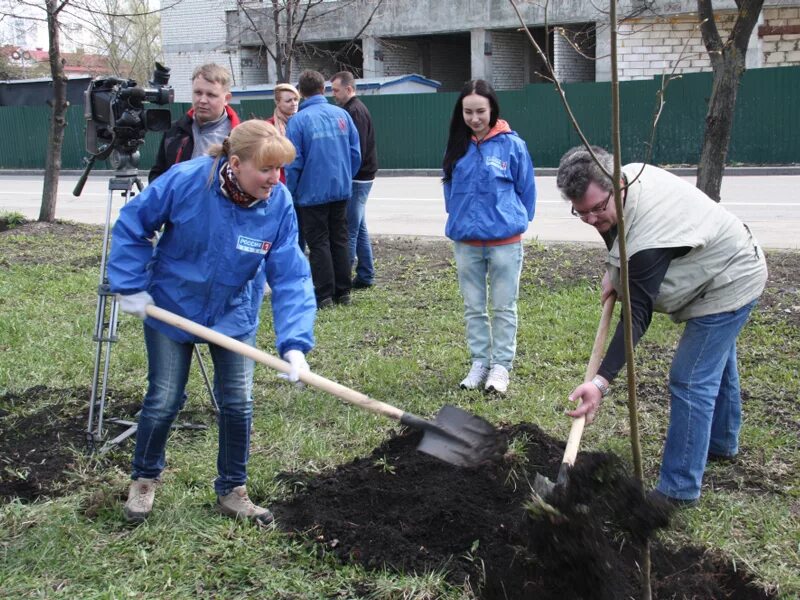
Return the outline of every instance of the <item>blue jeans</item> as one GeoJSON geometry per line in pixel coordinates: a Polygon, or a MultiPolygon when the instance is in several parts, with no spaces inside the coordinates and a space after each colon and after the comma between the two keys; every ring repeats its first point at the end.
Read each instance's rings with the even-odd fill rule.
{"type": "Polygon", "coordinates": [[[473,362],[479,362],[487,368],[498,364],[511,370],[516,350],[517,315],[517,303],[523,256],[522,242],[498,246],[478,247],[455,241],[454,247],[460,288],[464,301],[464,313],[468,346],[473,362]],[[489,293],[491,297],[491,325],[488,310],[489,293]]]}
{"type": "Polygon", "coordinates": [[[757,301],[753,301],[735,311],[709,315],[688,320],[672,362],[669,385],[671,395],[670,420],[657,489],[664,494],[674,498],[691,500],[699,497],[709,450],[718,454],[733,456],[738,452],[738,438],[741,425],[741,402],[735,342],[757,301]]]}
{"type": "Polygon", "coordinates": [[[347,216],[349,243],[349,256],[351,265],[356,264],[355,281],[369,285],[373,284],[374,276],[374,267],[372,250],[369,236],[366,225],[365,212],[366,203],[373,184],[373,181],[352,181],[352,195],[347,204],[347,216]]]}
{"type": "MultiPolygon", "coordinates": [[[[148,359],[148,388],[138,421],[132,478],[158,478],[165,467],[165,449],[170,428],[185,401],[184,391],[192,358],[193,344],[176,342],[156,329],[144,325],[144,333],[148,359]]],[[[214,485],[217,495],[226,495],[235,487],[243,485],[247,478],[246,466],[249,454],[249,440],[252,417],[252,392],[254,363],[251,359],[209,343],[209,348],[214,366],[214,391],[220,410],[218,418],[219,442],[217,463],[218,475],[214,485]]],[[[237,339],[251,346],[255,344],[255,336],[237,339]]]]}

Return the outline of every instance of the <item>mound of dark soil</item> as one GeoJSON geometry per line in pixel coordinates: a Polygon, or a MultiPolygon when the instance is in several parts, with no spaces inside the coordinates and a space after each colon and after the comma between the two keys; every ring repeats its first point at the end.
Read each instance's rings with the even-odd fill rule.
{"type": "MultiPolygon", "coordinates": [[[[415,451],[421,435],[408,433],[394,437],[370,454],[318,477],[288,472],[281,477],[296,489],[293,499],[272,506],[280,527],[314,540],[322,550],[373,569],[385,566],[409,573],[446,568],[450,580],[458,586],[467,579],[483,599],[508,599],[621,598],[638,596],[640,546],[656,529],[668,525],[668,510],[644,501],[635,482],[628,477],[616,456],[604,454],[583,454],[571,473],[569,485],[542,504],[533,498],[530,485],[538,471],[554,480],[564,448],[533,425],[523,424],[506,429],[507,436],[524,440],[524,452],[508,453],[502,462],[475,469],[459,469],[415,451]]],[[[697,548],[669,549],[656,544],[653,551],[653,589],[655,598],[769,598],[765,593],[749,585],[749,578],[723,557],[707,555],[697,548]]]]}

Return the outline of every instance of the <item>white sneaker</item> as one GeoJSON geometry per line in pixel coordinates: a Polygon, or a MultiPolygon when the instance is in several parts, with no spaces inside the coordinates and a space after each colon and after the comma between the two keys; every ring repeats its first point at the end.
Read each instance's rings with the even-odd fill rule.
{"type": "Polygon", "coordinates": [[[476,389],[485,381],[488,373],[489,373],[489,369],[476,360],[472,365],[472,366],[466,378],[460,382],[460,388],[470,390],[476,389]]]}
{"type": "Polygon", "coordinates": [[[507,369],[501,365],[497,364],[490,369],[485,385],[485,390],[490,392],[505,393],[507,390],[509,382],[509,373],[507,369]]]}

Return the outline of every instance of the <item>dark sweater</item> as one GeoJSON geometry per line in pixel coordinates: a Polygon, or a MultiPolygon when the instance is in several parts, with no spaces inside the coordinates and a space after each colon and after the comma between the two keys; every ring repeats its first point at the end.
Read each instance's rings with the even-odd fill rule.
{"type": "Polygon", "coordinates": [[[354,95],[343,107],[350,115],[355,125],[359,135],[361,155],[361,166],[359,171],[353,177],[354,180],[363,181],[369,181],[373,180],[378,169],[377,153],[375,141],[375,136],[371,116],[368,109],[358,97],[354,95]]]}

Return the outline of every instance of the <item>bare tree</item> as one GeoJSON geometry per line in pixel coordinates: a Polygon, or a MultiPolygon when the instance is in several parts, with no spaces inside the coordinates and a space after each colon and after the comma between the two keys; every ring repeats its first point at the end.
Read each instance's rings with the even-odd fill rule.
{"type": "Polygon", "coordinates": [[[746,68],[745,64],[748,42],[763,5],[763,0],[736,0],[737,10],[734,25],[727,39],[723,41],[717,28],[711,0],[697,0],[698,12],[701,19],[701,34],[710,59],[713,73],[712,91],[705,121],[704,139],[698,166],[696,186],[710,197],[719,203],[721,184],[729,146],[739,83],[746,68]]]}
{"type": "Polygon", "coordinates": [[[109,66],[116,75],[132,78],[141,84],[146,83],[150,75],[155,61],[159,59],[161,54],[160,39],[160,10],[151,10],[148,0],[90,0],[95,10],[87,12],[79,17],[89,28],[93,39],[89,47],[96,53],[107,57],[109,66]]]}
{"type": "Polygon", "coordinates": [[[291,76],[294,61],[300,54],[323,56],[333,64],[338,64],[344,56],[356,48],[356,40],[362,35],[384,0],[372,0],[373,7],[368,17],[353,38],[336,51],[328,51],[299,42],[299,37],[304,27],[316,20],[338,11],[343,11],[355,4],[356,0],[341,0],[329,9],[323,5],[324,0],[271,0],[267,3],[257,6],[247,0],[237,0],[237,7],[240,18],[240,27],[242,32],[253,32],[258,38],[262,48],[269,56],[274,66],[276,82],[287,82],[291,76]]]}
{"type": "MultiPolygon", "coordinates": [[[[515,0],[509,0],[516,13],[524,32],[542,60],[560,97],[563,106],[572,126],[595,161],[612,183],[615,206],[619,221],[618,226],[620,260],[621,298],[625,353],[628,387],[628,407],[630,434],[630,442],[635,474],[644,495],[644,476],[641,443],[639,429],[639,420],[634,353],[627,253],[621,180],[621,134],[617,43],[618,29],[617,0],[609,0],[610,53],[611,69],[611,129],[613,160],[613,172],[608,172],[596,157],[571,108],[557,74],[550,61],[547,49],[543,50],[528,29],[515,0]]],[[[651,558],[649,541],[645,541],[641,554],[641,599],[648,600],[652,599],[651,576],[651,558]]],[[[650,152],[657,122],[663,108],[665,87],[668,80],[664,76],[661,89],[657,95],[657,106],[652,125],[650,152]]],[[[545,0],[545,29],[547,29],[547,0],[545,0]]],[[[583,429],[581,423],[577,429],[583,429]]]]}
{"type": "MultiPolygon", "coordinates": [[[[45,167],[39,221],[52,222],[55,218],[58,189],[58,183],[62,162],[62,148],[66,123],[67,97],[67,78],[64,71],[64,60],[61,49],[61,37],[66,24],[78,22],[90,27],[91,22],[87,16],[94,16],[102,14],[118,17],[129,17],[157,12],[149,9],[147,1],[134,1],[125,3],[129,9],[138,6],[147,10],[143,13],[128,12],[110,13],[96,6],[96,0],[3,0],[0,4],[0,18],[13,17],[24,19],[36,24],[45,23],[47,27],[50,74],[53,84],[53,96],[48,102],[51,107],[51,118],[45,160],[45,167]]],[[[182,0],[169,0],[160,10],[170,8],[182,0]]]]}

